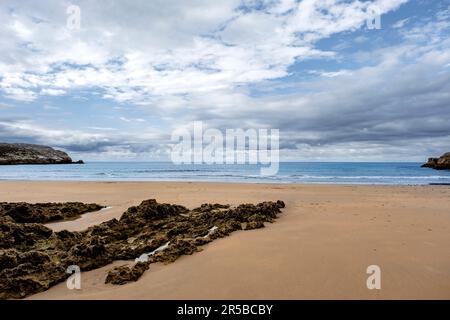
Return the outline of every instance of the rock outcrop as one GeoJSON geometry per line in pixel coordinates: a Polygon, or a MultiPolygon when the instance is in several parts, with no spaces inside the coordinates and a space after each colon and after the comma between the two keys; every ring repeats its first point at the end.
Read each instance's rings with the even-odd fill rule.
{"type": "Polygon", "coordinates": [[[450,152],[445,153],[445,154],[438,158],[429,158],[427,162],[428,163],[423,164],[422,167],[426,167],[438,170],[450,170],[450,152]]]}
{"type": "Polygon", "coordinates": [[[190,255],[200,250],[201,246],[218,238],[224,237],[237,230],[246,230],[264,227],[264,223],[273,221],[285,206],[282,201],[240,205],[234,208],[227,205],[213,204],[205,204],[198,208],[191,210],[179,205],[161,204],[154,199],[144,201],[138,206],[131,207],[118,219],[113,219],[79,232],[62,231],[55,232],[39,223],[19,223],[9,215],[0,216],[0,299],[21,298],[43,291],[71,276],[66,271],[69,266],[77,265],[82,271],[87,271],[105,266],[117,260],[129,260],[130,263],[111,269],[106,276],[106,283],[121,284],[137,280],[155,262],[169,263],[184,255],[190,255]]]}
{"type": "Polygon", "coordinates": [[[86,204],[78,202],[56,203],[43,203],[31,204],[22,202],[16,203],[12,203],[0,202],[0,216],[8,216],[18,223],[46,223],[59,220],[75,219],[88,212],[97,211],[105,207],[96,204],[86,204]]]}
{"type": "Polygon", "coordinates": [[[47,146],[29,144],[13,143],[15,144],[5,143],[0,143],[0,165],[34,164],[60,164],[83,163],[81,160],[74,163],[67,153],[47,146]]]}

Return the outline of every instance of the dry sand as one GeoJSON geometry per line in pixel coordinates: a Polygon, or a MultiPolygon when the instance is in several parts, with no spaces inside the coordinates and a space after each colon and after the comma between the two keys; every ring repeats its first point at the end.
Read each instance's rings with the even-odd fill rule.
{"type": "Polygon", "coordinates": [[[121,286],[105,285],[104,280],[109,266],[82,274],[82,289],[70,291],[64,282],[45,292],[29,297],[33,299],[336,299],[450,299],[450,186],[347,186],[325,185],[287,185],[192,183],[8,182],[0,182],[0,201],[25,201],[29,202],[72,201],[95,202],[113,207],[100,212],[87,214],[78,220],[48,225],[55,230],[79,230],[120,215],[127,208],[145,199],[154,198],[161,202],[170,202],[192,207],[208,202],[214,202],[235,204],[280,199],[285,201],[287,206],[276,222],[260,230],[240,231],[205,246],[203,251],[191,256],[185,256],[170,265],[153,265],[137,282],[121,286]],[[382,268],[382,290],[368,290],[366,286],[366,268],[375,264],[382,268]]]}

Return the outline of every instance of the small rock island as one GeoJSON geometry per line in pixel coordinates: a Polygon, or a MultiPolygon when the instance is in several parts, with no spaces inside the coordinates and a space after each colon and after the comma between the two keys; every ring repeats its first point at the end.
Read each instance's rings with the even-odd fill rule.
{"type": "Polygon", "coordinates": [[[445,153],[445,154],[438,158],[429,158],[427,162],[428,163],[423,164],[422,167],[433,168],[431,169],[442,170],[450,170],[450,152],[445,153]]]}
{"type": "Polygon", "coordinates": [[[32,164],[70,164],[74,163],[79,164],[85,163],[81,160],[74,162],[68,154],[62,151],[54,149],[48,146],[18,143],[0,143],[0,165],[9,165],[32,164]]]}

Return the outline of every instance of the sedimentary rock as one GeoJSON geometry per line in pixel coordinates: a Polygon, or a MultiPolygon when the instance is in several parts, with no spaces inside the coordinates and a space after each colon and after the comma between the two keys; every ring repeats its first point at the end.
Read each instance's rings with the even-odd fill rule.
{"type": "Polygon", "coordinates": [[[138,206],[131,207],[118,219],[113,219],[79,232],[62,231],[54,232],[41,224],[16,222],[10,215],[0,216],[0,298],[21,298],[31,294],[46,290],[51,286],[66,279],[70,275],[65,272],[69,265],[78,265],[83,272],[104,266],[118,260],[132,260],[128,265],[117,267],[109,271],[106,279],[106,283],[121,284],[137,280],[154,262],[171,263],[182,255],[189,255],[201,250],[201,246],[218,238],[226,236],[236,230],[264,227],[264,222],[272,222],[285,206],[282,201],[261,203],[256,205],[246,204],[231,208],[227,205],[213,204],[205,204],[198,208],[191,210],[179,205],[161,204],[153,200],[145,200],[138,206]]]}
{"type": "Polygon", "coordinates": [[[82,160],[75,162],[74,163],[68,154],[62,151],[53,149],[52,147],[37,145],[16,143],[12,144],[8,143],[0,143],[0,165],[32,164],[63,164],[78,163],[83,164],[82,160]]]}
{"type": "Polygon", "coordinates": [[[82,214],[89,212],[97,211],[105,207],[96,204],[86,204],[78,202],[56,203],[43,203],[31,204],[22,202],[16,203],[12,203],[0,202],[0,216],[10,216],[15,222],[22,223],[45,223],[60,220],[73,219],[77,218],[82,214]]]}
{"type": "Polygon", "coordinates": [[[422,167],[426,167],[438,170],[450,170],[450,152],[445,153],[445,154],[438,158],[429,158],[427,162],[428,163],[423,164],[422,167]]]}
{"type": "Polygon", "coordinates": [[[125,265],[117,267],[111,270],[108,274],[106,278],[105,283],[109,283],[117,285],[121,285],[129,282],[136,281],[140,278],[143,273],[149,268],[149,262],[139,262],[132,266],[125,265]]]}

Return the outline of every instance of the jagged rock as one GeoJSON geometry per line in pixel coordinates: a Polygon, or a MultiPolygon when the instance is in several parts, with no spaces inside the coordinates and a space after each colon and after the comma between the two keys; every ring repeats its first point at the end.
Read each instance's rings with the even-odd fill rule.
{"type": "Polygon", "coordinates": [[[186,240],[182,239],[178,239],[168,245],[167,249],[161,251],[155,254],[152,258],[151,262],[161,262],[168,263],[173,262],[183,255],[191,255],[196,252],[200,250],[195,244],[194,239],[186,240]]]}
{"type": "MultiPolygon", "coordinates": [[[[73,163],[72,159],[65,152],[51,148],[51,147],[39,145],[15,143],[12,144],[8,143],[0,143],[0,165],[34,164],[68,164],[73,163]]],[[[83,163],[82,160],[75,163],[83,163]]]]}
{"type": "Polygon", "coordinates": [[[13,268],[5,269],[0,272],[0,299],[16,298],[22,298],[34,293],[41,292],[62,281],[66,278],[65,269],[60,265],[50,262],[41,264],[30,262],[25,262],[13,268]]]}
{"type": "Polygon", "coordinates": [[[18,265],[19,252],[17,250],[13,249],[6,249],[8,250],[4,250],[0,251],[0,271],[7,269],[13,268],[18,265]]]}
{"type": "Polygon", "coordinates": [[[32,223],[22,224],[16,223],[10,216],[4,216],[0,218],[0,249],[5,248],[13,248],[26,250],[31,247],[37,242],[39,241],[48,239],[52,235],[52,230],[46,227],[41,224],[32,223]]]}
{"type": "Polygon", "coordinates": [[[26,252],[22,252],[14,249],[9,249],[5,250],[0,250],[0,299],[13,298],[22,298],[30,294],[30,292],[38,292],[46,290],[51,286],[61,281],[65,277],[64,272],[64,268],[58,264],[53,262],[48,254],[44,252],[34,250],[26,252]]]}
{"type": "Polygon", "coordinates": [[[18,203],[10,203],[0,202],[0,216],[10,216],[15,222],[24,223],[45,223],[58,220],[78,218],[81,215],[88,212],[97,211],[105,207],[95,204],[86,204],[78,202],[56,203],[43,203],[31,204],[22,202],[18,203]]]}
{"type": "Polygon", "coordinates": [[[200,250],[202,245],[241,229],[244,224],[246,229],[252,229],[264,226],[264,222],[272,222],[284,206],[283,202],[264,202],[256,205],[246,204],[233,208],[227,205],[205,204],[198,208],[191,210],[179,205],[161,204],[152,199],[143,201],[139,206],[130,207],[119,220],[113,219],[79,232],[62,231],[54,232],[41,224],[18,222],[28,220],[29,214],[24,214],[29,204],[21,204],[20,215],[4,215],[0,217],[0,298],[20,298],[45,290],[68,277],[66,270],[69,265],[78,265],[82,271],[87,271],[107,265],[118,260],[135,260],[134,265],[115,268],[108,272],[106,283],[121,284],[136,280],[155,262],[169,263],[184,255],[190,255],[200,250]]]}
{"type": "Polygon", "coordinates": [[[116,267],[108,272],[108,274],[106,278],[105,283],[109,283],[117,285],[121,285],[125,284],[129,282],[136,281],[140,278],[145,271],[149,269],[149,263],[143,262],[139,262],[132,266],[125,265],[125,266],[116,267]]]}
{"type": "Polygon", "coordinates": [[[438,170],[450,170],[450,152],[445,153],[445,154],[438,158],[429,158],[427,162],[428,163],[423,164],[422,167],[426,167],[438,170]]]}
{"type": "Polygon", "coordinates": [[[110,263],[114,260],[110,250],[108,250],[107,245],[108,244],[106,240],[100,236],[83,237],[81,242],[72,247],[68,253],[68,257],[64,260],[70,265],[77,265],[83,270],[91,270],[96,268],[101,267],[110,263]]]}
{"type": "Polygon", "coordinates": [[[249,230],[262,228],[264,227],[264,223],[260,221],[251,221],[246,224],[245,230],[249,230]]]}

